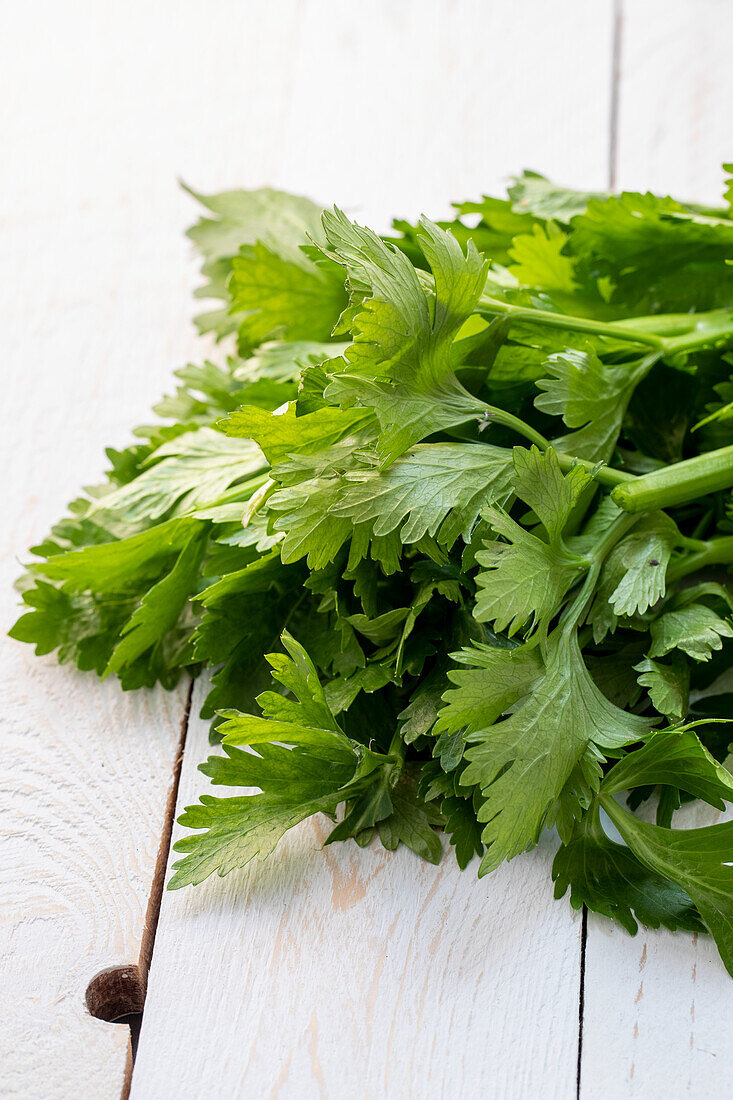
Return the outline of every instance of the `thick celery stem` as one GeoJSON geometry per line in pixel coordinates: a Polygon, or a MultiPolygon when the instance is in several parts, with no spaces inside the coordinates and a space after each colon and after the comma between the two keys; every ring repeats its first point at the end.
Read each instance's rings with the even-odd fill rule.
{"type": "Polygon", "coordinates": [[[733,487],[733,446],[728,446],[659,469],[614,487],[611,495],[615,503],[624,510],[633,513],[650,510],[663,509],[697,500],[706,494],[733,487]]]}

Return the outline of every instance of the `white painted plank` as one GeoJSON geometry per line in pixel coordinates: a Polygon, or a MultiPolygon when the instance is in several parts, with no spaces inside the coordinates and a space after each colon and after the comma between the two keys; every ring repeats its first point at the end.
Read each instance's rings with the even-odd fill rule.
{"type": "MultiPolygon", "coordinates": [[[[39,541],[81,483],[98,475],[104,440],[125,439],[147,386],[160,387],[172,364],[161,354],[160,333],[141,332],[135,325],[148,309],[149,289],[143,279],[118,292],[115,248],[107,245],[110,269],[100,269],[97,240],[85,238],[82,217],[55,229],[50,209],[47,218],[29,220],[22,232],[0,232],[3,299],[0,309],[6,386],[0,429],[4,492],[0,563],[0,808],[2,923],[0,927],[0,1055],[4,1090],[18,1097],[110,1097],[120,1093],[128,1059],[128,1029],[91,1018],[83,1002],[88,982],[102,967],[137,964],[184,712],[185,690],[123,696],[114,682],[103,684],[33,655],[31,648],[10,640],[6,634],[19,609],[12,585],[31,544],[39,541]]],[[[116,242],[121,231],[107,220],[104,227],[116,242]]]]}
{"type": "Polygon", "coordinates": [[[730,63],[730,45],[733,32],[733,7],[728,0],[623,0],[619,111],[617,184],[620,188],[657,191],[705,203],[720,204],[723,189],[721,163],[733,159],[733,68],[730,63]]]}
{"type": "MultiPolygon", "coordinates": [[[[10,642],[2,641],[3,685],[1,696],[0,834],[3,853],[0,881],[3,913],[0,929],[0,1010],[3,1020],[0,1048],[3,1094],[16,1097],[87,1097],[101,1100],[120,1095],[128,1067],[129,1028],[93,1018],[86,1010],[85,993],[90,980],[106,967],[139,965],[146,927],[146,912],[154,875],[183,713],[182,694],[153,693],[124,699],[113,683],[95,689],[87,680],[18,652],[10,642]]],[[[1,574],[4,587],[10,580],[6,562],[1,574]]]]}
{"type": "MultiPolygon", "coordinates": [[[[584,987],[584,1010],[580,1096],[584,1100],[646,1100],[650,1097],[669,1098],[727,1096],[733,1092],[733,1069],[729,1057],[732,980],[723,967],[710,937],[641,928],[633,940],[623,929],[591,914],[588,918],[584,987]]],[[[675,827],[695,827],[714,823],[722,816],[705,806],[692,806],[675,816],[675,827]]]]}
{"type": "Polygon", "coordinates": [[[355,7],[337,0],[315,0],[300,7],[299,40],[289,80],[290,99],[279,157],[278,178],[327,202],[337,202],[370,222],[425,212],[435,217],[448,215],[450,202],[487,193],[502,194],[509,175],[530,167],[574,186],[606,187],[610,108],[612,4],[608,2],[525,0],[519,5],[490,4],[480,0],[367,0],[355,7]]]}
{"type": "MultiPolygon", "coordinates": [[[[581,1100],[723,1096],[733,1093],[733,1066],[729,1057],[731,983],[709,938],[642,929],[635,939],[603,919],[589,915],[584,987],[585,999],[581,1077],[581,1100]]],[[[635,0],[624,5],[620,96],[618,185],[622,187],[659,190],[706,202],[720,201],[721,183],[720,162],[730,158],[733,145],[733,76],[724,50],[733,33],[733,7],[724,0],[635,0]]],[[[720,816],[702,805],[676,817],[678,827],[710,824],[720,816]]]]}
{"type": "MultiPolygon", "coordinates": [[[[356,6],[336,0],[248,0],[157,0],[119,0],[101,5],[91,0],[73,0],[61,10],[55,0],[37,0],[31,5],[8,5],[1,49],[5,57],[0,79],[8,109],[0,113],[1,148],[13,150],[12,193],[0,193],[2,215],[20,228],[28,216],[55,216],[50,198],[64,211],[103,215],[115,209],[124,220],[128,247],[159,246],[165,230],[167,255],[188,253],[177,229],[190,218],[190,202],[176,193],[175,180],[180,176],[201,191],[272,184],[341,205],[380,225],[394,215],[445,214],[450,201],[500,191],[507,177],[529,166],[579,186],[605,187],[607,168],[612,0],[589,5],[579,0],[550,5],[544,0],[524,0],[520,9],[476,0],[364,0],[356,6]]],[[[190,314],[190,300],[180,292],[176,303],[184,318],[190,314]]]]}
{"type": "Polygon", "coordinates": [[[74,49],[84,33],[82,10],[41,4],[5,6],[0,61],[1,141],[4,152],[0,228],[0,340],[4,399],[0,407],[0,447],[3,475],[3,520],[0,538],[0,893],[3,899],[0,926],[0,1059],[3,1096],[105,1099],[121,1095],[129,1057],[129,1028],[92,1018],[84,1007],[87,984],[104,967],[138,964],[184,712],[186,690],[123,695],[112,680],[103,686],[6,637],[19,608],[12,585],[29,546],[41,539],[82,485],[97,480],[104,465],[103,445],[129,441],[131,426],[147,417],[150,404],[170,383],[171,369],[185,361],[192,336],[188,320],[186,248],[180,237],[180,206],[157,227],[161,205],[147,209],[149,160],[139,160],[137,194],[127,178],[113,192],[102,186],[100,140],[110,147],[115,139],[105,129],[120,90],[108,64],[74,49]]]}
{"type": "MultiPolygon", "coordinates": [[[[490,1096],[568,1098],[575,1095],[579,973],[579,921],[551,899],[549,838],[532,853],[478,882],[475,863],[461,874],[448,854],[437,869],[402,848],[391,854],[376,846],[338,845],[322,850],[328,824],[321,819],[292,830],[273,857],[233,875],[164,896],[132,1088],[132,1100],[172,1095],[188,1100],[202,1096],[376,1098],[490,1096]]],[[[195,764],[208,750],[206,724],[191,720],[178,805],[191,804],[203,788],[195,764]]],[[[203,685],[196,685],[194,704],[203,697],[203,685]]]]}

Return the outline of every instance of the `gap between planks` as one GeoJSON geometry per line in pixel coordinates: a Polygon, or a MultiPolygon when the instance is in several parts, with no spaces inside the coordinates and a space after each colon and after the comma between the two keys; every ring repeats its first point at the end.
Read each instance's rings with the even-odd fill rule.
{"type": "Polygon", "coordinates": [[[578,1027],[578,1042],[576,1088],[576,1100],[580,1100],[581,1092],[582,1058],[583,1040],[583,1028],[585,1004],[585,974],[586,950],[588,931],[588,910],[584,904],[582,910],[580,949],[580,963],[578,1027]]]}
{"type": "Polygon", "coordinates": [[[140,992],[140,1012],[130,1014],[135,1018],[128,1021],[131,1033],[122,1091],[120,1100],[127,1100],[130,1093],[137,1043],[144,1012],[148,976],[154,948],[168,861],[183,758],[190,719],[194,682],[191,678],[188,687],[184,712],[181,722],[180,735],[173,767],[172,778],[165,809],[162,831],[146,913],[138,965],[140,992]]]}
{"type": "Polygon", "coordinates": [[[614,0],[613,8],[611,83],[609,123],[608,178],[608,186],[610,191],[614,191],[616,187],[618,160],[618,134],[620,95],[620,87],[624,17],[623,0],[614,0]]]}

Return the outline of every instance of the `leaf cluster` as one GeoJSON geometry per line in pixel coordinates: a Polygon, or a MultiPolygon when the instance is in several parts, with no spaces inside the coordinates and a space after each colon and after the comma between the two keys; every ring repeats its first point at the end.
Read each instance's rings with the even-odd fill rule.
{"type": "Polygon", "coordinates": [[[530,849],[548,827],[560,836],[552,873],[557,891],[635,931],[638,923],[713,934],[727,969],[733,971],[733,824],[726,821],[694,830],[673,828],[673,814],[693,798],[720,810],[733,798],[733,779],[726,769],[733,597],[729,580],[733,446],[733,224],[731,207],[703,208],[648,194],[578,193],[526,172],[505,197],[458,204],[450,223],[396,221],[391,236],[380,236],[339,212],[272,189],[197,197],[207,213],[188,233],[202,257],[202,296],[219,302],[196,323],[230,345],[221,362],[186,367],[129,447],[110,451],[105,484],[86,490],[38,547],[19,585],[25,607],[12,636],[134,689],[206,671],[210,685],[203,712],[220,747],[200,769],[226,796],[205,795],[180,818],[188,828],[170,886],[181,887],[267,857],[287,830],[318,812],[332,821],[329,839],[406,846],[432,863],[441,859],[444,832],[461,868],[477,856],[479,876],[530,849]],[[636,811],[644,801],[657,811],[655,824],[636,811]]]}

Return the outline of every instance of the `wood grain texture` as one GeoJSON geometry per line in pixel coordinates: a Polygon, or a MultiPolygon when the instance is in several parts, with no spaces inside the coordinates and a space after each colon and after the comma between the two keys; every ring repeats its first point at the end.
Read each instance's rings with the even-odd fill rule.
{"type": "Polygon", "coordinates": [[[733,158],[733,72],[729,53],[733,24],[733,8],[728,0],[621,0],[622,21],[616,181],[620,188],[658,191],[705,203],[720,204],[723,188],[721,162],[733,158]]]}
{"type": "MultiPolygon", "coordinates": [[[[592,915],[588,919],[584,989],[585,1000],[580,1100],[663,1097],[669,1098],[723,1096],[733,1093],[733,1065],[729,1057],[732,987],[710,938],[641,928],[634,940],[620,927],[592,915]]],[[[716,0],[635,0],[623,4],[621,49],[617,180],[619,186],[660,190],[711,203],[720,201],[722,176],[720,165],[733,151],[733,74],[724,52],[733,32],[733,6],[716,0]]],[[[697,806],[675,816],[675,827],[711,824],[721,817],[709,807],[697,806]]]]}
{"type": "MultiPolygon", "coordinates": [[[[710,937],[641,928],[634,939],[618,926],[590,914],[588,920],[584,988],[585,1003],[580,1093],[582,1100],[663,1097],[670,1098],[728,1096],[733,1090],[733,1069],[729,1056],[732,985],[710,937]]],[[[697,827],[721,820],[721,815],[703,805],[687,807],[675,817],[675,827],[697,827]]]]}
{"type": "MultiPolygon", "coordinates": [[[[338,1098],[482,1095],[489,1086],[493,1096],[571,1098],[575,1092],[579,973],[579,920],[553,901],[548,869],[552,845],[543,842],[532,854],[478,882],[475,862],[461,875],[450,855],[436,869],[402,848],[391,854],[374,844],[364,851],[351,844],[322,849],[328,825],[320,818],[291,831],[271,860],[201,886],[164,895],[132,1088],[132,1100],[171,1095],[187,1100],[206,1095],[249,1097],[338,1098]]],[[[191,804],[203,788],[194,763],[207,754],[207,724],[191,720],[178,805],[191,804]]],[[[193,707],[203,696],[203,685],[196,685],[193,707]]]]}
{"type": "MultiPolygon", "coordinates": [[[[150,404],[170,382],[171,370],[185,361],[192,339],[186,295],[193,272],[187,265],[179,208],[159,220],[161,204],[147,208],[145,173],[152,174],[150,157],[138,160],[138,194],[129,175],[108,188],[102,164],[114,142],[112,117],[119,90],[112,66],[90,48],[79,6],[7,6],[0,52],[0,140],[5,151],[0,216],[0,337],[4,401],[0,404],[3,512],[0,540],[0,886],[2,918],[0,922],[0,1093],[12,1097],[108,1099],[120,1096],[129,1056],[129,1028],[93,1018],[85,1007],[86,986],[98,971],[116,965],[137,966],[145,936],[147,911],[184,712],[186,690],[122,695],[117,685],[57,667],[53,658],[35,659],[31,649],[6,637],[19,606],[12,585],[29,546],[41,539],[82,485],[96,481],[104,465],[103,445],[129,441],[131,426],[147,417],[150,404]]],[[[117,145],[112,160],[131,156],[131,150],[117,145]]],[[[109,55],[113,38],[100,46],[109,55]]]]}

